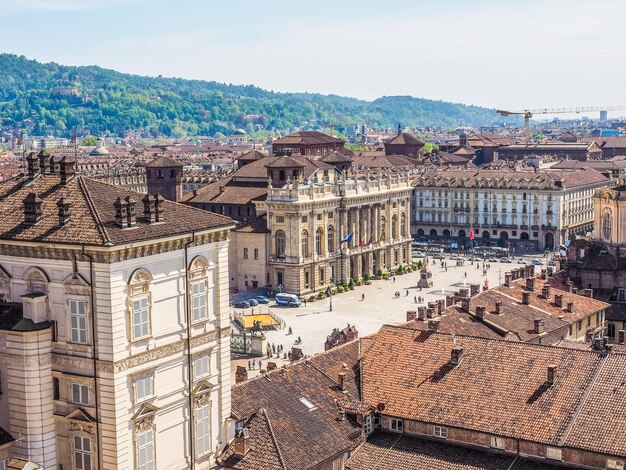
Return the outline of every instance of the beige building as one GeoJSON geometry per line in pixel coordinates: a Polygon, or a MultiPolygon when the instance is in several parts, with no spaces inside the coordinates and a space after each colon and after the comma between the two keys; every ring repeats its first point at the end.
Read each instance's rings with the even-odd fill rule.
{"type": "Polygon", "coordinates": [[[211,467],[225,442],[230,411],[230,353],[228,307],[228,231],[235,225],[226,217],[209,214],[156,197],[142,195],[76,175],[72,161],[29,158],[28,174],[22,179],[0,183],[0,425],[14,440],[9,454],[18,462],[31,462],[44,469],[198,469],[211,467]]]}

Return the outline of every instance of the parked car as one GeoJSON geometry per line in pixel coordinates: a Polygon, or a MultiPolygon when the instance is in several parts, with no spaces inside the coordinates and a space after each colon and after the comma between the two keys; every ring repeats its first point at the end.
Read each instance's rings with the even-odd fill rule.
{"type": "Polygon", "coordinates": [[[549,266],[556,266],[556,262],[554,260],[550,260],[548,263],[549,266]]]}
{"type": "Polygon", "coordinates": [[[507,258],[505,257],[500,259],[500,262],[505,263],[510,263],[513,261],[509,258],[507,258]]]}
{"type": "Polygon", "coordinates": [[[543,262],[539,259],[535,259],[530,262],[534,265],[543,265],[543,262]]]}
{"type": "Polygon", "coordinates": [[[301,304],[300,300],[297,296],[293,294],[280,293],[275,295],[275,300],[277,305],[295,307],[299,307],[301,304]]]}
{"type": "Polygon", "coordinates": [[[236,308],[249,308],[251,305],[246,301],[237,301],[239,302],[236,302],[232,305],[236,308]]]}
{"type": "Polygon", "coordinates": [[[498,258],[494,257],[491,257],[487,260],[490,262],[498,262],[498,258]]]}
{"type": "Polygon", "coordinates": [[[450,257],[451,260],[462,260],[462,257],[460,255],[456,254],[450,257]]]}
{"type": "Polygon", "coordinates": [[[413,257],[424,257],[424,253],[421,251],[413,251],[412,254],[413,257]]]}
{"type": "Polygon", "coordinates": [[[431,256],[433,259],[437,259],[441,260],[445,259],[445,255],[440,253],[436,253],[431,256]]]}
{"type": "Polygon", "coordinates": [[[255,297],[255,300],[260,304],[267,304],[271,301],[270,300],[268,297],[260,295],[259,295],[255,297]]]}
{"type": "Polygon", "coordinates": [[[251,298],[246,301],[251,305],[249,306],[258,306],[259,304],[259,303],[255,298],[251,298]]]}
{"type": "Polygon", "coordinates": [[[518,264],[527,264],[527,261],[523,258],[521,258],[518,260],[518,264]]]}

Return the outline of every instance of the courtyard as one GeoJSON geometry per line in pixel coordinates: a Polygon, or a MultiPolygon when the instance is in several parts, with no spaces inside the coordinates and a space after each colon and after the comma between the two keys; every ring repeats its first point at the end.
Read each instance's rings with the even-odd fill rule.
{"type": "MultiPolygon", "coordinates": [[[[482,262],[464,260],[464,266],[456,266],[456,261],[448,257],[444,260],[447,264],[447,270],[441,266],[441,259],[429,264],[432,273],[433,287],[421,289],[417,287],[420,272],[413,272],[385,280],[374,280],[371,285],[364,285],[344,293],[332,296],[332,312],[330,308],[331,298],[310,302],[297,308],[275,306],[273,301],[269,305],[260,305],[254,308],[254,313],[270,311],[284,321],[285,328],[265,331],[268,345],[282,346],[285,354],[294,346],[300,347],[304,355],[311,355],[324,351],[324,342],[334,328],[343,329],[349,324],[355,326],[360,337],[375,333],[385,324],[398,324],[406,321],[406,312],[430,301],[444,298],[447,292],[458,291],[464,284],[479,283],[482,289],[486,279],[491,288],[503,283],[505,272],[521,266],[516,259],[511,263],[491,262],[487,274],[483,275],[482,262]],[[423,297],[425,302],[415,303],[415,297],[423,297]],[[295,344],[299,337],[302,343],[295,344]],[[396,292],[400,293],[399,297],[394,296],[396,292]],[[289,326],[293,333],[289,335],[289,326]]],[[[280,359],[275,357],[249,358],[254,361],[255,368],[247,372],[250,378],[259,373],[259,358],[264,369],[269,361],[274,362],[279,366],[289,362],[281,352],[280,359]]],[[[233,359],[232,364],[233,381],[237,364],[248,367],[248,359],[233,359]]],[[[540,270],[542,266],[536,266],[536,272],[540,270]]],[[[251,308],[244,313],[251,314],[251,308]]]]}

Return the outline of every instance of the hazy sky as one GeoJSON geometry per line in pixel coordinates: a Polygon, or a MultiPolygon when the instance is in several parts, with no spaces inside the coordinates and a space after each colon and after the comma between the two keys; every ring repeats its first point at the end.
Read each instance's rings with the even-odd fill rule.
{"type": "Polygon", "coordinates": [[[256,85],[278,91],[304,91],[337,94],[369,99],[385,95],[407,95],[501,108],[626,105],[626,0],[405,0],[91,0],[0,0],[0,51],[21,54],[34,59],[72,65],[97,65],[135,74],[172,76],[256,85]]]}

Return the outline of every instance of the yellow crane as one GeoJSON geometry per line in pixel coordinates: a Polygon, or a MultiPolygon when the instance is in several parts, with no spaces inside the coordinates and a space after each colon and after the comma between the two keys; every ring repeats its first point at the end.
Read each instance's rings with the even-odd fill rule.
{"type": "Polygon", "coordinates": [[[524,116],[524,132],[527,139],[530,140],[531,136],[530,127],[530,119],[536,114],[542,114],[546,115],[553,114],[577,114],[587,112],[615,111],[620,110],[626,110],[626,106],[613,106],[609,107],[582,107],[560,108],[551,108],[529,109],[518,111],[496,110],[497,113],[503,116],[516,115],[520,115],[524,116]]]}

